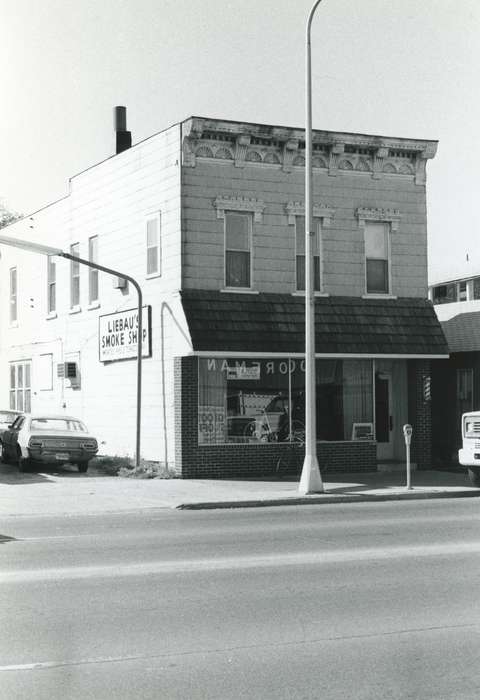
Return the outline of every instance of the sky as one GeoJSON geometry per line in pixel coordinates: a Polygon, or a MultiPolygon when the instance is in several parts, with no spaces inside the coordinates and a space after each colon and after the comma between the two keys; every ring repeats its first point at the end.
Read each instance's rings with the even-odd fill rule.
{"type": "MultiPolygon", "coordinates": [[[[126,105],[128,125],[134,144],[192,115],[298,127],[305,125],[304,90],[305,25],[313,0],[115,0],[0,0],[0,69],[2,96],[0,111],[0,202],[25,216],[68,194],[68,178],[114,154],[113,106],[126,105]]],[[[478,170],[480,161],[480,96],[478,71],[480,64],[480,2],[476,0],[321,0],[312,24],[312,68],[313,128],[440,141],[436,157],[427,163],[427,189],[430,283],[480,273],[478,170]]]]}

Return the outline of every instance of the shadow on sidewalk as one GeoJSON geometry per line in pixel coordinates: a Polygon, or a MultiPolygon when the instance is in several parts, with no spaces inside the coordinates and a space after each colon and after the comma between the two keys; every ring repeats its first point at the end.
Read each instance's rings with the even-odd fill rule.
{"type": "Polygon", "coordinates": [[[107,476],[103,472],[99,471],[94,468],[90,468],[86,473],[80,473],[76,466],[66,464],[62,466],[56,465],[41,465],[36,468],[32,467],[28,471],[20,472],[17,466],[4,463],[0,463],[0,484],[13,485],[17,485],[37,483],[55,483],[52,477],[71,478],[79,478],[83,479],[91,477],[107,476]]]}

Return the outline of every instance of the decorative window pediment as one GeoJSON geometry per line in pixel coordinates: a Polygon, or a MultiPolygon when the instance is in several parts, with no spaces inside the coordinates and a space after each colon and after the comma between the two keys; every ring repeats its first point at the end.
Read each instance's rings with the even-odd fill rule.
{"type": "MultiPolygon", "coordinates": [[[[331,207],[326,205],[313,205],[313,214],[314,218],[321,218],[323,227],[330,227],[331,221],[336,211],[331,207]]],[[[303,202],[297,202],[289,201],[285,208],[288,218],[288,224],[295,224],[295,216],[305,216],[305,206],[303,202]]]]}
{"type": "Polygon", "coordinates": [[[356,215],[359,222],[359,226],[361,229],[365,229],[365,222],[368,221],[390,223],[392,231],[397,231],[399,226],[401,215],[398,210],[377,208],[357,208],[356,215]]]}
{"type": "Polygon", "coordinates": [[[225,211],[233,211],[252,212],[254,215],[254,221],[258,223],[262,221],[262,216],[265,206],[263,200],[258,200],[253,198],[239,197],[219,196],[214,201],[214,205],[217,211],[217,218],[221,219],[225,219],[225,211]]]}

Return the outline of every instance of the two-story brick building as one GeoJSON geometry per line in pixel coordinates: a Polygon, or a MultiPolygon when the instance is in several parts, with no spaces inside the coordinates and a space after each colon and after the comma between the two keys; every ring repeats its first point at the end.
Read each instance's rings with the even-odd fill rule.
{"type": "MultiPolygon", "coordinates": [[[[167,463],[184,477],[265,475],[271,473],[280,454],[292,444],[301,465],[304,410],[304,130],[292,128],[192,117],[71,178],[68,196],[7,228],[5,234],[52,245],[124,272],[141,282],[145,302],[142,419],[142,457],[167,463]]],[[[403,458],[402,424],[409,422],[414,426],[413,458],[421,468],[431,464],[430,360],[448,356],[445,340],[427,294],[426,161],[435,155],[436,142],[315,130],[313,137],[316,320],[317,436],[322,470],[373,470],[381,463],[403,458]]],[[[122,281],[58,258],[47,258],[2,246],[0,402],[13,408],[64,410],[81,416],[101,439],[103,454],[133,454],[135,435],[135,358],[136,292],[122,281]],[[64,377],[65,362],[76,376],[64,377]]]]}

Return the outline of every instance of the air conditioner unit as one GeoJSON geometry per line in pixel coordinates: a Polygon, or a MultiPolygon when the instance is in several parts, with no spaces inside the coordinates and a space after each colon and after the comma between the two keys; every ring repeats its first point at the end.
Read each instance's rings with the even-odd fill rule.
{"type": "Polygon", "coordinates": [[[113,288],[118,289],[125,289],[127,286],[127,281],[125,278],[121,277],[114,277],[113,280],[113,288]]]}
{"type": "Polygon", "coordinates": [[[68,361],[63,363],[57,364],[57,376],[69,380],[72,387],[78,387],[80,384],[80,375],[78,365],[76,362],[68,361]]]}

